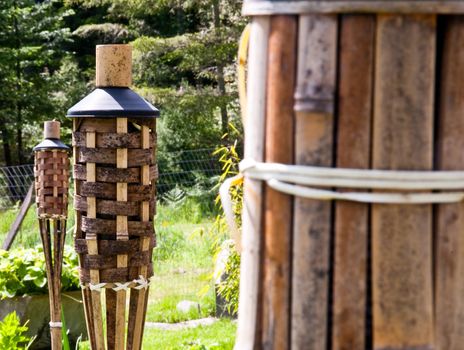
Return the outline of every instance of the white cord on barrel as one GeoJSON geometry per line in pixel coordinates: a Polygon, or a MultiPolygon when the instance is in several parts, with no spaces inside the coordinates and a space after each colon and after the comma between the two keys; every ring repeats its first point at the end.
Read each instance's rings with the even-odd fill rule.
{"type": "Polygon", "coordinates": [[[220,187],[220,196],[227,223],[237,244],[240,233],[236,224],[229,191],[232,184],[242,177],[265,181],[268,186],[280,192],[299,197],[320,200],[344,200],[364,203],[387,204],[413,204],[454,203],[464,200],[464,191],[446,192],[410,192],[417,191],[464,190],[464,171],[415,171],[393,170],[365,170],[292,165],[258,162],[251,159],[244,159],[240,164],[240,174],[226,180],[220,187]],[[314,188],[308,186],[347,188],[358,188],[380,190],[388,190],[388,192],[339,192],[326,189],[314,188]],[[401,190],[404,192],[392,192],[392,190],[401,190]]]}
{"type": "Polygon", "coordinates": [[[455,189],[464,189],[464,171],[413,171],[348,169],[306,166],[290,165],[275,163],[260,163],[246,158],[240,164],[240,171],[248,178],[265,181],[272,188],[278,191],[292,195],[307,198],[322,200],[344,200],[368,203],[399,204],[448,203],[458,202],[464,200],[464,192],[393,192],[384,193],[378,192],[341,192],[301,186],[302,185],[325,187],[355,188],[410,191],[415,190],[434,191],[455,189]]]}
{"type": "Polygon", "coordinates": [[[289,165],[277,163],[260,163],[250,159],[245,159],[240,164],[240,171],[247,177],[254,179],[266,181],[272,179],[303,185],[332,187],[409,190],[435,190],[464,189],[464,171],[412,171],[390,170],[369,170],[334,168],[293,165],[289,165]]]}
{"type": "Polygon", "coordinates": [[[464,192],[432,193],[381,193],[359,192],[337,192],[328,190],[324,190],[296,185],[292,185],[275,179],[266,180],[268,186],[280,192],[296,196],[320,200],[344,200],[364,203],[387,204],[415,204],[438,203],[452,203],[464,200],[464,192]]]}

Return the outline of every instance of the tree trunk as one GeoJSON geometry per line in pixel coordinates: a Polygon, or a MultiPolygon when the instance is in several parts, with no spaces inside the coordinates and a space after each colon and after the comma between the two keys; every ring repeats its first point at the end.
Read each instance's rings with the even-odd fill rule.
{"type": "Polygon", "coordinates": [[[3,146],[3,150],[5,165],[7,166],[11,166],[12,164],[12,157],[11,150],[9,142],[9,133],[6,127],[6,124],[2,121],[0,124],[0,129],[2,142],[3,146]]]}
{"type": "Polygon", "coordinates": [[[17,116],[16,125],[16,136],[17,148],[18,160],[18,164],[22,164],[24,163],[23,150],[22,127],[22,109],[20,105],[19,101],[17,102],[16,111],[16,118],[17,116]]]}
{"type": "MultiPolygon", "coordinates": [[[[224,74],[224,66],[220,61],[217,65],[217,74],[218,90],[221,97],[226,96],[226,92],[224,74]]],[[[219,0],[215,0],[213,3],[213,17],[214,27],[217,35],[220,35],[219,30],[221,26],[220,19],[220,15],[219,0]]],[[[225,104],[221,104],[220,108],[221,116],[221,123],[222,133],[225,134],[228,132],[228,126],[229,120],[228,118],[227,107],[225,104]]]]}
{"type": "MultiPolygon", "coordinates": [[[[0,127],[1,137],[3,145],[3,149],[5,165],[9,166],[13,165],[12,154],[10,145],[9,140],[10,142],[10,136],[8,131],[6,127],[6,123],[4,121],[0,121],[0,127]]],[[[18,200],[20,194],[18,193],[15,178],[15,177],[10,175],[8,171],[4,173],[7,184],[8,190],[8,194],[11,202],[14,203],[18,200]]]]}
{"type": "MultiPolygon", "coordinates": [[[[16,100],[15,104],[16,116],[16,135],[18,160],[18,164],[23,164],[23,154],[22,131],[22,117],[21,98],[20,100],[21,92],[21,61],[19,56],[16,56],[15,64],[16,76],[16,100]]],[[[14,18],[14,32],[16,36],[16,49],[19,50],[21,46],[21,41],[20,39],[18,22],[16,16],[14,18]]],[[[15,8],[17,8],[17,5],[15,1],[15,8]]]]}
{"type": "MultiPolygon", "coordinates": [[[[222,64],[218,64],[217,68],[218,80],[218,87],[221,98],[222,97],[226,95],[226,93],[224,75],[224,68],[222,64]]],[[[225,134],[228,132],[228,125],[229,121],[228,118],[227,107],[225,104],[221,104],[220,108],[221,116],[221,121],[222,133],[225,134]]]]}

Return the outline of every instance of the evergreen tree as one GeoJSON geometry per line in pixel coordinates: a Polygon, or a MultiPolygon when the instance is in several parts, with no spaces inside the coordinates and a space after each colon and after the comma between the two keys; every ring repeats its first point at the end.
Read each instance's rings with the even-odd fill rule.
{"type": "Polygon", "coordinates": [[[134,84],[137,91],[161,109],[162,117],[159,122],[158,139],[159,154],[162,158],[163,152],[198,148],[215,147],[223,142],[222,136],[230,132],[229,121],[239,126],[236,85],[235,80],[235,62],[238,40],[245,21],[240,15],[241,1],[225,0],[93,0],[75,0],[70,2],[71,6],[82,5],[87,8],[105,8],[108,14],[103,18],[109,22],[105,25],[98,23],[86,24],[73,32],[81,40],[88,40],[82,47],[92,47],[99,42],[95,40],[99,38],[101,43],[116,42],[127,42],[130,36],[137,38],[131,42],[134,48],[134,84]],[[128,35],[121,36],[122,31],[128,35]]]}
{"type": "Polygon", "coordinates": [[[24,135],[35,134],[40,128],[37,121],[55,117],[57,113],[52,96],[57,87],[52,78],[54,72],[59,69],[61,60],[66,53],[61,49],[69,39],[70,33],[68,29],[63,26],[63,18],[71,13],[63,9],[60,3],[51,0],[40,2],[29,0],[1,0],[0,5],[0,77],[2,84],[0,91],[0,128],[3,151],[3,160],[6,165],[23,164],[29,156],[25,151],[24,135]]]}

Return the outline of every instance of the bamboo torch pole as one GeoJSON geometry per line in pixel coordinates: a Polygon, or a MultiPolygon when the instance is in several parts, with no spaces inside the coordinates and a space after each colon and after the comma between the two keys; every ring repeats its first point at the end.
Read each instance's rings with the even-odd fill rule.
{"type": "MultiPolygon", "coordinates": [[[[242,246],[240,276],[240,286],[237,337],[235,345],[235,350],[252,350],[256,345],[256,336],[258,324],[259,282],[262,224],[262,185],[261,181],[246,179],[244,183],[244,205],[242,217],[242,246]]],[[[263,161],[264,145],[266,86],[268,35],[269,37],[269,16],[253,18],[250,31],[248,68],[247,97],[247,114],[245,124],[245,158],[250,158],[260,162],[263,161]]]]}
{"type": "Polygon", "coordinates": [[[61,276],[66,228],[67,209],[69,180],[69,161],[68,154],[69,148],[60,141],[60,123],[56,121],[45,122],[44,133],[45,140],[35,147],[35,181],[37,212],[42,243],[44,252],[49,294],[51,346],[52,350],[61,350],[62,346],[61,331],[62,326],[61,319],[61,276]]]}
{"type": "MultiPolygon", "coordinates": [[[[333,150],[333,127],[334,97],[336,73],[337,17],[328,15],[300,15],[299,26],[298,66],[296,98],[295,163],[301,165],[331,166],[333,150]]],[[[329,281],[329,265],[331,222],[331,203],[296,197],[294,203],[292,305],[292,333],[291,337],[292,349],[304,349],[321,350],[326,348],[329,281]]]]}
{"type": "MultiPolygon", "coordinates": [[[[289,349],[290,281],[290,264],[292,225],[292,200],[290,196],[274,190],[265,186],[264,227],[263,279],[262,343],[265,348],[272,349],[289,349]]],[[[293,112],[294,98],[294,86],[296,51],[297,17],[279,15],[271,18],[268,54],[269,55],[267,83],[266,120],[266,138],[265,161],[292,164],[293,160],[294,116],[293,112]]]]}

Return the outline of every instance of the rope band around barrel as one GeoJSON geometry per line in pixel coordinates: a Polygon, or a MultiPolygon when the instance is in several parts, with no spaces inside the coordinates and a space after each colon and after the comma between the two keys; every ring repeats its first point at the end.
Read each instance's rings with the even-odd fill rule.
{"type": "Polygon", "coordinates": [[[462,201],[464,197],[464,191],[446,192],[410,192],[414,191],[464,190],[464,171],[417,171],[373,170],[349,169],[291,165],[275,163],[262,163],[247,159],[240,162],[240,171],[246,178],[265,181],[271,188],[284,193],[301,197],[322,200],[346,200],[367,203],[400,204],[449,203],[462,201]],[[310,187],[310,186],[380,190],[387,190],[390,192],[339,192],[310,187]]]}
{"type": "Polygon", "coordinates": [[[364,203],[387,204],[414,204],[455,203],[464,200],[464,171],[414,171],[392,170],[369,170],[320,167],[258,162],[252,159],[244,159],[239,166],[240,174],[225,180],[220,189],[220,196],[227,223],[236,242],[240,234],[235,222],[235,218],[229,191],[231,186],[235,184],[244,177],[250,179],[265,181],[268,186],[277,191],[291,195],[310,199],[323,200],[344,200],[364,203]],[[329,189],[314,188],[310,186],[345,189],[350,188],[369,190],[383,190],[389,192],[371,192],[361,191],[351,192],[347,191],[339,192],[329,189]]]}

